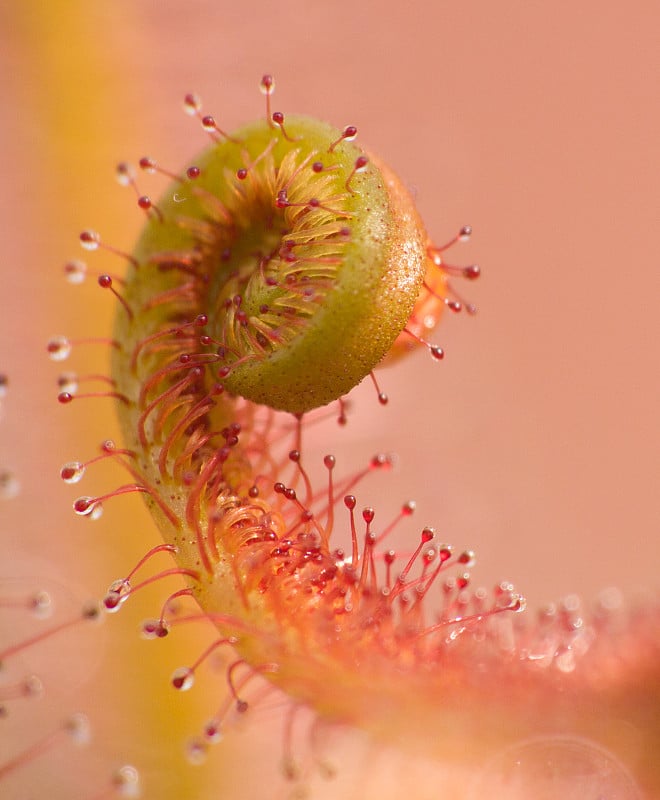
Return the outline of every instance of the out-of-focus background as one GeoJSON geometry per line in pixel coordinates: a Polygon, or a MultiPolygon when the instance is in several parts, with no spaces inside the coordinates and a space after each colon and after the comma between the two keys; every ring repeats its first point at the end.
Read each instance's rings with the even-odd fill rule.
{"type": "MultiPolygon", "coordinates": [[[[175,171],[206,143],[202,130],[180,112],[183,93],[196,90],[223,127],[230,128],[264,112],[257,82],[265,71],[276,75],[275,108],[359,126],[359,142],[388,161],[411,189],[434,240],[444,243],[466,222],[474,226],[473,240],[448,254],[456,264],[480,263],[483,279],[456,287],[480,307],[476,317],[449,317],[435,335],[448,354],[440,365],[423,353],[379,376],[391,403],[382,409],[369,386],[361,387],[346,431],[331,425],[309,436],[309,459],[329,451],[352,467],[379,449],[398,453],[397,471],[364,486],[358,500],[387,520],[406,499],[416,498],[419,512],[402,536],[416,537],[417,525],[433,524],[443,539],[478,551],[477,584],[510,578],[535,606],[577,591],[587,600],[613,584],[629,596],[657,586],[660,438],[657,421],[660,382],[658,141],[657,3],[529,2],[490,3],[296,2],[29,1],[0,3],[2,286],[0,313],[0,372],[10,375],[9,393],[0,405],[0,468],[11,470],[22,487],[17,497],[0,499],[1,572],[27,587],[32,579],[63,587],[64,605],[100,594],[158,539],[138,504],[126,498],[110,504],[98,524],[72,516],[71,498],[104,491],[123,479],[102,466],[72,490],[57,478],[61,462],[93,457],[99,442],[115,433],[110,403],[100,399],[58,407],[56,377],[62,369],[98,370],[104,347],[88,345],[58,367],[47,360],[44,343],[55,333],[77,337],[107,334],[114,305],[109,292],[66,284],[61,267],[69,257],[85,257],[91,267],[119,271],[121,260],[78,250],[77,233],[90,226],[119,248],[129,249],[143,219],[130,192],[113,181],[116,161],[150,155],[175,171]]],[[[151,797],[256,797],[255,757],[276,771],[282,736],[275,725],[265,738],[249,729],[219,746],[205,767],[188,768],[180,744],[223,699],[218,677],[182,698],[167,689],[169,673],[200,651],[191,632],[172,641],[142,643],[135,632],[140,619],[158,613],[159,592],[95,630],[20,656],[54,685],[42,700],[20,701],[0,726],[1,751],[13,754],[79,702],[99,726],[92,753],[54,781],[51,776],[67,744],[7,777],[9,798],[49,789],[50,796],[95,796],[112,767],[126,758],[144,765],[151,797]]],[[[140,186],[157,196],[163,184],[144,176],[140,186]]],[[[4,626],[21,628],[23,620],[5,613],[4,626]]],[[[357,779],[351,790],[366,797],[357,779]]]]}

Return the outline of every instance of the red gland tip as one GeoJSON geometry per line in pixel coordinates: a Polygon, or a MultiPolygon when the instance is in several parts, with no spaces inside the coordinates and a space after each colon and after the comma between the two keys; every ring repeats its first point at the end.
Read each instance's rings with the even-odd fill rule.
{"type": "Polygon", "coordinates": [[[275,125],[279,127],[285,139],[290,142],[295,142],[300,140],[293,137],[288,134],[285,128],[284,123],[285,118],[283,112],[278,111],[272,113],[271,117],[272,121],[275,125]]]}
{"type": "Polygon", "coordinates": [[[421,535],[421,539],[423,543],[427,543],[431,541],[434,537],[435,533],[433,529],[429,527],[425,527],[422,531],[421,535]]]}
{"type": "Polygon", "coordinates": [[[328,152],[333,152],[336,147],[343,141],[352,141],[356,138],[357,134],[357,126],[350,125],[346,126],[340,137],[333,142],[328,148],[328,152]]]}
{"type": "Polygon", "coordinates": [[[149,174],[152,174],[156,172],[156,164],[155,160],[147,156],[144,156],[139,159],[139,166],[141,169],[149,174]]]}
{"type": "Polygon", "coordinates": [[[265,74],[262,78],[260,84],[260,88],[263,94],[272,94],[275,88],[275,84],[273,76],[269,74],[265,74]]]}
{"type": "Polygon", "coordinates": [[[144,639],[148,639],[165,638],[169,633],[169,626],[164,620],[156,619],[150,619],[144,621],[141,626],[141,633],[144,639]]]}

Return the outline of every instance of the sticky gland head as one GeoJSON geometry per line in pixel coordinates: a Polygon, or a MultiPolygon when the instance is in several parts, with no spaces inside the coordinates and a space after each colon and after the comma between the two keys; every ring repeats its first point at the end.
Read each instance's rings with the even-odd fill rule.
{"type": "Polygon", "coordinates": [[[194,179],[170,188],[158,204],[161,216],[150,218],[134,254],[138,266],[130,270],[124,303],[136,312],[136,320],[117,318],[117,339],[139,342],[172,319],[191,318],[196,313],[208,314],[207,341],[215,343],[220,381],[229,392],[277,409],[301,413],[344,396],[383,359],[410,317],[428,267],[427,236],[408,193],[388,168],[364,154],[344,133],[316,120],[286,115],[286,132],[264,120],[245,127],[196,158],[194,179]],[[167,291],[175,301],[160,305],[152,299],[167,291]],[[164,265],[166,254],[175,254],[169,268],[164,265]]]}

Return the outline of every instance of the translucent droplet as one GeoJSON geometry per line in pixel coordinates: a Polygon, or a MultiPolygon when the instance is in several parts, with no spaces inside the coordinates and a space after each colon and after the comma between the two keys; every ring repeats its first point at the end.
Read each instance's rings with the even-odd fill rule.
{"type": "Polygon", "coordinates": [[[207,755],[207,744],[198,738],[196,738],[189,741],[186,746],[186,759],[193,765],[200,765],[205,762],[207,755]]]}
{"type": "Polygon", "coordinates": [[[96,231],[90,230],[85,230],[80,234],[79,239],[82,247],[88,251],[94,251],[98,249],[100,242],[100,235],[96,231]]]}
{"type": "Polygon", "coordinates": [[[65,723],[65,728],[68,733],[76,744],[80,745],[84,745],[88,743],[91,737],[91,731],[88,718],[83,714],[78,713],[71,716],[65,723]]]}
{"type": "Polygon", "coordinates": [[[130,186],[133,182],[135,178],[135,173],[133,167],[129,164],[125,162],[120,162],[116,168],[116,179],[121,186],[130,186]]]}
{"type": "Polygon", "coordinates": [[[223,736],[221,726],[214,720],[210,720],[204,727],[204,739],[210,744],[215,744],[222,740],[223,736]]]}
{"type": "Polygon", "coordinates": [[[74,395],[78,390],[79,386],[78,375],[73,372],[66,372],[60,374],[58,377],[58,387],[61,392],[67,392],[74,395]]]}
{"type": "Polygon", "coordinates": [[[342,137],[345,141],[349,142],[354,141],[357,136],[357,129],[354,125],[350,125],[344,128],[342,137]]]}
{"type": "Polygon", "coordinates": [[[103,600],[103,604],[107,612],[112,613],[116,613],[130,595],[131,588],[129,582],[125,579],[118,579],[111,584],[103,600]]]}
{"type": "Polygon", "coordinates": [[[43,692],[43,684],[40,678],[36,675],[31,675],[24,678],[23,687],[24,692],[27,697],[39,697],[43,692]]]}
{"type": "Polygon", "coordinates": [[[87,265],[82,260],[74,259],[65,264],[64,269],[66,280],[71,284],[78,285],[84,282],[87,271],[87,265]]]}
{"type": "Polygon", "coordinates": [[[476,562],[476,553],[471,550],[467,550],[460,554],[458,558],[458,562],[469,568],[475,566],[476,562]]]}
{"type": "Polygon", "coordinates": [[[67,337],[59,335],[51,338],[47,344],[47,351],[51,360],[56,361],[62,361],[68,358],[72,349],[70,341],[67,337]]]}
{"type": "Polygon", "coordinates": [[[481,800],[486,797],[496,800],[590,800],[642,800],[641,792],[632,777],[621,763],[608,751],[589,740],[565,736],[544,736],[530,739],[506,749],[488,763],[470,788],[469,800],[481,800]]]}
{"type": "Polygon", "coordinates": [[[620,610],[624,604],[623,593],[616,587],[610,587],[601,592],[598,598],[599,607],[606,612],[611,612],[620,610]]]}
{"type": "Polygon", "coordinates": [[[89,496],[81,496],[76,499],[73,504],[73,508],[75,513],[80,516],[90,516],[94,510],[95,504],[95,499],[89,496]]]}
{"type": "Polygon", "coordinates": [[[275,82],[271,74],[267,74],[262,77],[260,84],[260,90],[262,94],[267,95],[273,92],[275,88],[275,82]]]}
{"type": "Polygon", "coordinates": [[[117,770],[113,776],[113,785],[118,796],[124,798],[135,798],[140,796],[141,792],[139,774],[138,770],[131,765],[124,765],[117,770]]]}
{"type": "Polygon", "coordinates": [[[33,596],[31,600],[31,609],[34,616],[40,619],[44,619],[50,617],[53,611],[53,603],[50,594],[44,590],[38,590],[33,596]]]}
{"type": "Polygon", "coordinates": [[[83,496],[85,497],[78,498],[74,503],[74,509],[75,513],[81,516],[86,516],[91,520],[96,521],[103,515],[103,507],[101,502],[89,497],[83,496]]]}
{"type": "Polygon", "coordinates": [[[191,116],[193,116],[198,113],[201,109],[201,100],[199,96],[193,93],[187,93],[184,98],[183,108],[185,113],[191,116]]]}
{"type": "Polygon", "coordinates": [[[74,484],[79,482],[82,478],[85,472],[85,465],[78,461],[66,462],[61,468],[60,475],[63,481],[69,484],[74,484]]]}
{"type": "Polygon", "coordinates": [[[109,591],[105,596],[103,600],[103,606],[108,613],[114,613],[118,612],[122,605],[128,598],[129,594],[123,595],[116,591],[109,591]]]}
{"type": "Polygon", "coordinates": [[[159,619],[149,619],[144,621],[141,626],[141,634],[144,639],[151,640],[159,638],[163,638],[169,634],[169,627],[166,622],[159,619]]]}
{"type": "Polygon", "coordinates": [[[554,664],[562,673],[569,673],[574,671],[576,667],[576,655],[573,649],[569,646],[560,645],[556,650],[554,658],[554,664]]]}
{"type": "Polygon", "coordinates": [[[208,115],[202,119],[202,126],[205,131],[209,132],[213,132],[216,128],[216,124],[215,120],[212,116],[208,115]]]}
{"type": "Polygon", "coordinates": [[[17,496],[20,492],[21,486],[19,481],[11,471],[5,470],[0,471],[0,499],[11,499],[17,496]]]}
{"type": "Polygon", "coordinates": [[[95,600],[90,600],[83,605],[82,612],[83,619],[100,623],[103,619],[99,602],[95,600]]]}
{"type": "Polygon", "coordinates": [[[189,667],[182,667],[175,670],[172,675],[171,680],[172,685],[179,691],[187,691],[191,689],[195,682],[194,673],[189,667]]]}

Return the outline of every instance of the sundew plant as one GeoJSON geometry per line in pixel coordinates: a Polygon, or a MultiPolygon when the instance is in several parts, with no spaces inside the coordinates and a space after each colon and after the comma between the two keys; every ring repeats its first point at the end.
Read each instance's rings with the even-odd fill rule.
{"type": "MultiPolygon", "coordinates": [[[[37,517],[46,545],[32,558],[32,498],[40,499],[40,467],[26,476],[8,464],[2,475],[3,503],[26,508],[2,533],[18,541],[0,591],[3,736],[0,782],[12,798],[46,791],[55,796],[245,796],[249,789],[230,774],[231,749],[238,741],[265,772],[257,788],[291,796],[367,796],[384,776],[375,765],[382,758],[396,776],[385,793],[418,783],[421,796],[643,798],[660,792],[656,753],[659,733],[658,606],[652,595],[630,601],[611,588],[585,604],[574,593],[538,610],[506,576],[482,589],[476,553],[417,515],[415,501],[404,497],[385,512],[370,497],[376,483],[396,488],[400,467],[381,429],[368,457],[344,454],[349,430],[396,401],[396,372],[408,358],[416,359],[417,393],[424,393],[428,374],[444,368],[442,329],[469,324],[479,267],[464,262],[471,226],[430,234],[404,181],[364,143],[359,122],[337,126],[281,109],[272,74],[264,74],[252,96],[255,110],[237,128],[191,92],[181,94],[192,128],[190,149],[174,164],[149,154],[116,163],[115,178],[143,223],[135,244],[105,232],[102,219],[77,233],[81,250],[63,263],[72,329],[44,340],[42,361],[56,364],[51,404],[73,430],[55,477],[77,535],[66,545],[43,504],[37,517]],[[140,740],[160,743],[145,757],[140,740]],[[61,769],[77,744],[74,769],[61,769]],[[53,552],[68,569],[50,569],[53,552]],[[132,613],[132,634],[120,622],[132,613]]],[[[24,380],[2,373],[3,430],[12,425],[12,403],[24,380]]],[[[26,435],[51,437],[34,411],[26,435]]],[[[406,424],[416,416],[414,392],[406,395],[406,424]]],[[[420,453],[430,425],[421,419],[420,453]]]]}

